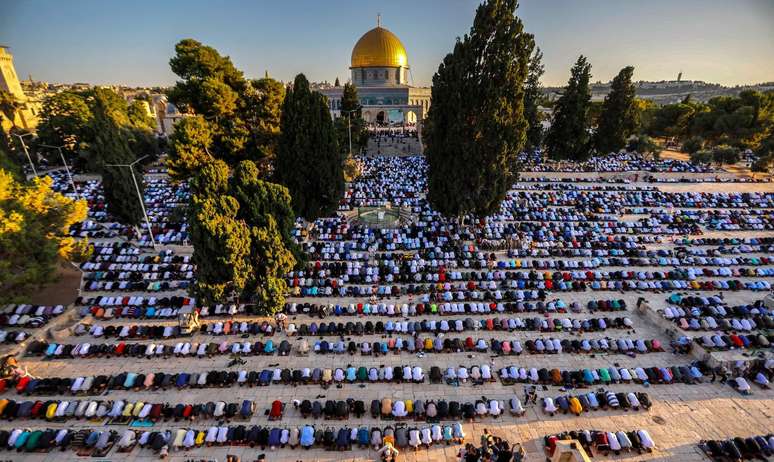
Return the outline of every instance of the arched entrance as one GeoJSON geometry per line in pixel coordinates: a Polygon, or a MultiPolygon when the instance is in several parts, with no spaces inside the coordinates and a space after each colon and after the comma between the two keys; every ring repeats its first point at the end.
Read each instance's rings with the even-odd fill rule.
{"type": "Polygon", "coordinates": [[[376,116],[376,122],[379,124],[384,124],[387,120],[386,121],[387,117],[385,111],[379,111],[376,116]]]}
{"type": "Polygon", "coordinates": [[[412,110],[408,110],[404,111],[404,121],[405,123],[414,124],[417,122],[417,113],[412,110]]]}

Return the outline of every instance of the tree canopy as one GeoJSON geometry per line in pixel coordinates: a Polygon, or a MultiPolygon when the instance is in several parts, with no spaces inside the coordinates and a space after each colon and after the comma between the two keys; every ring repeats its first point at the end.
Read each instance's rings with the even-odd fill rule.
{"type": "Polygon", "coordinates": [[[86,219],[87,205],[85,201],[74,201],[53,190],[51,177],[34,178],[29,184],[19,181],[5,170],[0,169],[0,303],[23,301],[33,289],[52,280],[56,263],[59,257],[79,261],[87,256],[89,248],[86,240],[77,241],[68,235],[70,226],[86,219]]]}
{"type": "Polygon", "coordinates": [[[48,96],[44,101],[37,130],[37,136],[41,143],[54,146],[64,146],[63,151],[73,156],[78,154],[80,147],[79,143],[84,141],[84,134],[93,117],[92,111],[87,103],[83,93],[67,91],[48,96]]]}
{"type": "Polygon", "coordinates": [[[144,189],[142,171],[134,171],[135,180],[131,168],[109,165],[128,165],[136,160],[136,156],[130,148],[127,140],[116,121],[110,114],[109,95],[102,93],[96,93],[93,112],[94,116],[89,128],[92,132],[92,141],[89,149],[91,162],[102,172],[102,183],[108,211],[112,215],[117,218],[119,222],[132,225],[139,225],[144,217],[134,181],[136,180],[141,193],[144,189]]]}
{"type": "Polygon", "coordinates": [[[637,121],[635,98],[635,87],[632,81],[634,67],[628,66],[621,70],[612,82],[610,91],[604,101],[594,137],[594,146],[599,154],[605,154],[617,151],[625,147],[628,137],[635,132],[637,121]]]}
{"type": "Polygon", "coordinates": [[[362,116],[361,105],[358,97],[357,88],[352,83],[346,83],[343,88],[340,116],[335,121],[335,126],[340,150],[345,157],[349,155],[349,142],[351,133],[352,151],[354,155],[366,147],[368,140],[368,134],[366,124],[362,116]]]}
{"type": "Polygon", "coordinates": [[[577,161],[585,160],[590,154],[589,137],[587,121],[587,113],[589,109],[591,94],[589,85],[591,66],[582,54],[571,70],[571,76],[563,93],[555,103],[552,124],[547,133],[545,142],[548,153],[553,159],[565,159],[577,161]]]}
{"type": "Polygon", "coordinates": [[[295,245],[291,233],[294,220],[289,193],[286,188],[260,179],[258,168],[252,161],[243,161],[238,164],[232,176],[227,164],[221,160],[213,160],[202,167],[193,178],[192,206],[190,211],[191,237],[194,248],[193,260],[197,268],[197,276],[193,291],[202,303],[215,303],[224,301],[228,296],[249,297],[269,313],[282,308],[287,288],[283,276],[294,267],[296,261],[290,248],[295,245]]]}
{"type": "Polygon", "coordinates": [[[90,170],[100,172],[101,164],[93,160],[90,150],[98,131],[94,129],[95,119],[95,105],[100,104],[104,116],[109,118],[119,129],[121,137],[125,139],[135,156],[159,155],[158,140],[154,134],[155,122],[148,114],[140,101],[136,101],[129,105],[120,95],[109,89],[95,88],[83,91],[67,91],[51,95],[44,101],[37,130],[36,144],[42,144],[54,146],[63,146],[62,150],[66,156],[73,158],[82,154],[90,170]]]}
{"type": "Polygon", "coordinates": [[[203,167],[214,159],[208,151],[208,147],[212,145],[213,134],[211,125],[200,115],[183,118],[175,124],[175,129],[169,139],[172,154],[167,158],[166,163],[169,175],[173,178],[180,180],[191,177],[203,167]]]}
{"type": "MultiPolygon", "coordinates": [[[[206,147],[213,158],[225,160],[232,167],[242,160],[262,161],[275,155],[279,126],[279,106],[283,96],[281,83],[268,78],[248,82],[227,56],[220,55],[217,50],[192,39],[185,39],[176,44],[174,56],[170,59],[171,70],[181,78],[168,93],[169,99],[183,113],[201,116],[196,123],[199,134],[206,130],[209,134],[206,147]]],[[[202,138],[194,139],[195,146],[185,145],[186,138],[174,138],[171,144],[170,160],[178,175],[190,175],[200,164],[201,157],[190,154],[200,151],[202,138]],[[194,163],[187,164],[188,159],[194,163]]]]}
{"type": "Polygon", "coordinates": [[[742,149],[759,149],[774,128],[774,91],[761,92],[749,90],[744,90],[737,96],[720,96],[712,98],[706,104],[688,98],[680,103],[664,105],[654,111],[651,122],[647,128],[648,133],[657,136],[668,136],[686,140],[692,137],[701,137],[708,146],[727,144],[742,149]]]}
{"type": "Polygon", "coordinates": [[[327,103],[323,95],[310,89],[309,83],[302,73],[295,78],[292,88],[287,89],[281,117],[281,132],[275,164],[275,177],[277,182],[287,187],[293,199],[293,206],[296,214],[310,220],[329,215],[335,211],[344,191],[343,157],[339,147],[327,103]]]}
{"type": "Polygon", "coordinates": [[[524,116],[524,85],[534,44],[533,37],[524,31],[521,19],[516,16],[517,1],[513,0],[489,0],[479,6],[469,33],[457,41],[452,52],[446,55],[433,78],[432,95],[433,104],[428,113],[425,136],[429,186],[428,199],[435,209],[447,216],[462,216],[468,214],[484,216],[496,211],[504,198],[513,174],[510,170],[517,155],[524,145],[528,124],[524,116]]]}

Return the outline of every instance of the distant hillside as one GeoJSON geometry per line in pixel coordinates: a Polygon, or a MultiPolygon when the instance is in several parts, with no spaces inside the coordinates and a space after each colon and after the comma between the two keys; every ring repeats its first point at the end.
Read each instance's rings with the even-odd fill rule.
{"type": "MultiPolygon", "coordinates": [[[[675,81],[647,82],[643,81],[637,82],[637,96],[646,99],[651,100],[659,104],[666,104],[678,102],[690,94],[693,99],[705,102],[710,99],[717,96],[734,96],[745,90],[769,91],[774,89],[774,82],[766,82],[754,85],[729,87],[701,81],[675,81]]],[[[592,100],[602,100],[610,90],[610,83],[597,82],[591,84],[592,100]]],[[[563,87],[545,87],[544,92],[549,99],[555,99],[561,92],[563,87]]]]}

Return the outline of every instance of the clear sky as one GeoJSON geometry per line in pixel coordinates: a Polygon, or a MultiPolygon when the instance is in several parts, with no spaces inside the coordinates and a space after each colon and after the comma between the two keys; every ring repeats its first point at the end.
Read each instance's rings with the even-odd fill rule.
{"type": "MultiPolygon", "coordinates": [[[[190,37],[213,46],[230,57],[248,77],[260,77],[266,69],[273,77],[287,81],[300,71],[313,81],[347,80],[351,49],[360,35],[375,26],[377,12],[382,14],[383,25],[398,35],[406,47],[415,85],[429,85],[440,60],[452,49],[455,39],[469,30],[478,0],[287,0],[283,1],[139,0],[3,0],[0,17],[0,43],[11,47],[19,77],[54,82],[81,82],[135,85],[169,85],[176,79],[167,66],[177,40],[190,37]]],[[[774,0],[522,0],[518,13],[542,49],[547,72],[543,79],[546,85],[565,84],[571,65],[580,53],[587,55],[592,64],[593,80],[607,81],[622,67],[634,64],[636,80],[674,79],[682,69],[684,79],[736,84],[774,81],[774,0]]]]}

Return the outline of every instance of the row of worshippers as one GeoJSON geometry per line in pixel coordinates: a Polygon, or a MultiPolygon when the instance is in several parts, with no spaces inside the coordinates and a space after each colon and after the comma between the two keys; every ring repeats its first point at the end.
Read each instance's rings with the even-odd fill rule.
{"type": "MultiPolygon", "coordinates": [[[[282,340],[275,345],[273,339],[268,339],[264,342],[260,341],[210,342],[178,342],[174,344],[157,344],[127,343],[123,342],[98,344],[94,343],[62,344],[34,341],[28,345],[26,353],[31,356],[42,356],[47,359],[92,358],[124,358],[128,357],[154,359],[167,359],[171,357],[186,357],[207,358],[220,355],[238,355],[242,356],[259,355],[274,355],[285,356],[290,354],[292,347],[290,341],[282,340]]],[[[303,345],[299,345],[295,348],[301,355],[309,352],[309,346],[306,342],[306,352],[303,345]]]]}
{"type": "MultiPolygon", "coordinates": [[[[111,448],[118,438],[117,432],[110,430],[88,429],[75,430],[66,428],[57,429],[10,428],[12,429],[0,429],[0,449],[13,450],[30,453],[50,451],[55,448],[63,451],[69,449],[80,452],[85,450],[106,452],[111,448]]],[[[96,454],[101,457],[105,454],[96,454]]]]}
{"type": "MultiPolygon", "coordinates": [[[[404,420],[408,419],[421,420],[427,419],[428,421],[469,419],[488,415],[494,417],[501,415],[506,408],[502,401],[491,399],[483,399],[472,402],[461,402],[454,400],[430,400],[394,399],[386,398],[372,400],[368,409],[362,400],[350,399],[343,401],[328,400],[324,402],[313,400],[293,401],[303,418],[346,419],[351,412],[357,418],[369,413],[373,419],[404,420]]],[[[514,415],[523,415],[525,411],[518,398],[514,396],[509,402],[509,411],[514,415]]]]}
{"type": "MultiPolygon", "coordinates": [[[[515,279],[497,282],[489,281],[486,285],[493,288],[481,289],[468,289],[468,283],[409,284],[405,286],[389,285],[382,285],[367,287],[341,285],[337,279],[315,280],[311,286],[291,286],[289,292],[292,297],[377,297],[381,299],[404,296],[419,296],[421,302],[426,303],[433,301],[451,302],[478,301],[517,301],[525,299],[523,291],[609,291],[666,291],[703,290],[707,291],[726,290],[736,291],[740,290],[765,291],[772,289],[770,282],[764,279],[747,280],[725,279],[731,277],[749,277],[730,275],[715,279],[707,279],[704,275],[692,272],[690,268],[667,271],[587,271],[557,272],[549,274],[536,273],[541,279],[530,280],[528,274],[523,272],[513,272],[515,279]]],[[[755,278],[766,278],[771,276],[771,270],[758,268],[763,273],[755,278]]],[[[724,272],[725,268],[713,271],[724,272]]]]}
{"type": "Polygon", "coordinates": [[[634,325],[632,320],[627,317],[611,318],[607,317],[589,318],[580,318],[558,317],[553,318],[539,317],[523,318],[525,317],[473,319],[468,317],[463,319],[440,319],[430,318],[419,321],[401,320],[354,322],[303,323],[289,323],[286,329],[287,335],[320,336],[357,335],[415,333],[441,333],[473,331],[498,331],[502,332],[525,331],[554,332],[600,332],[608,329],[631,329],[634,325]]]}
{"type": "MultiPolygon", "coordinates": [[[[125,372],[113,375],[82,376],[71,378],[33,378],[26,376],[16,379],[0,379],[0,391],[14,387],[19,394],[97,394],[109,390],[145,390],[247,386],[266,386],[274,384],[317,384],[326,387],[334,383],[376,382],[399,383],[423,383],[427,377],[421,366],[356,367],[351,365],[344,368],[297,368],[227,371],[164,373],[143,373],[125,372]]],[[[432,366],[429,375],[430,382],[457,384],[470,380],[474,383],[499,379],[505,385],[520,382],[576,386],[615,382],[626,383],[695,383],[702,380],[704,375],[698,366],[611,368],[571,370],[525,368],[516,366],[504,367],[495,374],[488,364],[470,366],[448,367],[444,373],[439,366],[432,366]]]]}
{"type": "MultiPolygon", "coordinates": [[[[520,260],[498,261],[494,256],[490,261],[499,269],[486,271],[459,271],[452,269],[460,265],[456,260],[430,261],[426,262],[415,255],[412,260],[403,260],[400,267],[391,260],[381,261],[379,266],[368,266],[358,261],[340,262],[336,261],[308,263],[307,269],[294,271],[287,275],[290,286],[310,286],[320,279],[339,278],[343,283],[360,284],[375,284],[381,282],[392,283],[467,281],[487,281],[508,279],[506,272],[513,270],[543,270],[554,269],[563,270],[580,269],[591,270],[614,266],[619,267],[681,266],[688,267],[755,267],[769,265],[772,260],[767,257],[714,257],[710,258],[687,256],[680,257],[652,256],[630,257],[615,257],[597,256],[580,261],[555,259],[541,260],[520,260]]],[[[756,275],[752,269],[739,268],[738,275],[756,275]]]]}
{"type": "Polygon", "coordinates": [[[410,260],[403,260],[399,266],[392,260],[377,261],[379,266],[369,266],[358,261],[339,262],[337,261],[309,263],[307,269],[293,271],[287,275],[289,286],[312,286],[319,280],[336,279],[344,283],[357,284],[375,284],[380,282],[393,283],[471,281],[493,281],[509,279],[508,273],[517,270],[594,270],[606,267],[639,266],[669,266],[702,267],[759,266],[768,265],[770,260],[766,257],[749,257],[704,259],[703,257],[627,256],[610,256],[598,255],[581,261],[573,260],[498,260],[493,256],[488,260],[482,260],[481,265],[493,266],[498,269],[489,268],[485,271],[461,271],[454,269],[466,263],[455,260],[425,261],[416,255],[410,260]]]}
{"type": "Polygon", "coordinates": [[[89,291],[93,292],[102,291],[110,292],[112,291],[135,292],[164,292],[188,289],[192,281],[188,280],[164,280],[151,282],[141,279],[134,281],[123,280],[121,281],[86,281],[82,288],[83,291],[89,291]]]}
{"type": "MultiPolygon", "coordinates": [[[[393,317],[404,317],[434,314],[446,315],[504,313],[563,313],[570,312],[579,313],[583,310],[581,304],[577,302],[567,303],[560,299],[545,301],[545,295],[541,296],[538,291],[526,291],[522,293],[528,301],[489,303],[427,303],[406,303],[399,305],[378,303],[353,303],[346,305],[337,304],[295,303],[286,303],[283,311],[289,315],[306,314],[313,317],[371,315],[393,317]]],[[[605,312],[625,311],[628,307],[624,299],[603,300],[605,299],[587,301],[586,307],[591,314],[598,311],[605,312]]]]}
{"type": "Polygon", "coordinates": [[[65,310],[65,305],[43,305],[21,304],[8,304],[0,307],[0,327],[24,327],[37,328],[46,324],[52,319],[62,314],[65,310]]]}
{"type": "MultiPolygon", "coordinates": [[[[315,288],[319,291],[326,289],[337,291],[348,289],[347,285],[369,285],[393,289],[387,284],[407,284],[439,290],[496,290],[502,288],[519,288],[518,282],[534,281],[568,282],[574,280],[597,281],[608,280],[661,280],[665,279],[692,280],[699,278],[722,277],[767,277],[772,276],[771,268],[759,264],[752,268],[722,266],[716,267],[685,264],[671,264],[665,261],[654,265],[639,263],[628,258],[621,258],[616,264],[603,266],[647,267],[654,266],[674,266],[678,268],[667,272],[661,271],[605,271],[600,263],[591,268],[561,268],[497,270],[485,272],[464,272],[449,270],[445,267],[433,268],[421,272],[401,273],[396,265],[391,272],[383,276],[352,277],[348,274],[330,276],[329,271],[319,271],[323,274],[308,275],[302,270],[290,272],[287,276],[287,284],[292,290],[310,291],[315,288]]],[[[376,268],[368,268],[369,271],[377,272],[376,268]]]]}
{"type": "Polygon", "coordinates": [[[545,396],[542,400],[542,407],[544,412],[552,416],[560,412],[564,414],[574,414],[579,417],[583,412],[602,409],[614,409],[632,410],[636,411],[642,409],[646,410],[650,408],[652,404],[646,392],[641,392],[615,393],[611,391],[599,391],[597,392],[591,392],[574,395],[562,395],[555,397],[545,396]]]}
{"type": "Polygon", "coordinates": [[[239,445],[274,450],[287,447],[293,449],[319,447],[331,450],[349,450],[355,448],[371,448],[378,450],[386,444],[395,447],[403,448],[410,447],[417,448],[421,446],[428,447],[438,443],[452,444],[464,441],[465,433],[461,424],[455,423],[446,425],[434,424],[421,427],[389,426],[383,428],[377,427],[360,426],[335,428],[331,426],[320,428],[310,425],[285,427],[251,426],[240,425],[232,426],[213,426],[203,429],[183,428],[175,430],[151,431],[126,430],[117,443],[119,449],[130,449],[138,444],[162,453],[165,449],[182,450],[200,447],[239,445]]]}
{"type": "MultiPolygon", "coordinates": [[[[305,400],[297,404],[302,417],[317,419],[321,417],[328,419],[346,420],[352,413],[357,419],[370,412],[371,418],[389,420],[406,420],[410,419],[435,421],[448,419],[452,420],[481,418],[486,416],[499,417],[506,409],[503,402],[495,399],[482,399],[471,402],[466,402],[439,400],[422,400],[382,398],[371,400],[369,411],[363,401],[354,399],[342,400],[328,400],[324,402],[305,400]]],[[[519,402],[519,408],[524,411],[519,402]]]]}
{"type": "MultiPolygon", "coordinates": [[[[770,193],[761,193],[686,191],[664,191],[652,188],[635,188],[625,189],[584,189],[564,188],[560,190],[547,190],[543,189],[529,190],[518,189],[510,191],[507,197],[525,202],[527,207],[536,209],[549,204],[559,207],[569,207],[577,204],[582,206],[589,205],[596,210],[607,210],[631,207],[656,207],[661,209],[679,208],[684,209],[731,209],[742,208],[749,209],[774,207],[774,196],[770,193]]],[[[546,212],[553,213],[573,213],[573,211],[555,209],[546,212]]],[[[540,216],[534,221],[563,221],[558,219],[552,220],[545,220],[540,216]]]]}
{"type": "Polygon", "coordinates": [[[685,383],[689,384],[701,382],[705,375],[699,366],[704,366],[700,365],[661,367],[640,367],[628,368],[622,367],[590,368],[567,370],[540,368],[528,368],[516,366],[502,367],[498,372],[499,379],[505,386],[517,383],[526,383],[573,387],[588,386],[600,384],[623,383],[653,384],[658,383],[685,383]]]}
{"type": "Polygon", "coordinates": [[[662,315],[667,319],[671,320],[684,330],[741,331],[749,332],[760,329],[774,329],[774,311],[767,307],[760,300],[750,305],[726,306],[720,304],[716,305],[689,306],[669,305],[662,311],[662,315]]]}
{"type": "Polygon", "coordinates": [[[556,450],[558,441],[567,440],[576,440],[580,444],[588,455],[592,456],[596,453],[606,455],[611,452],[617,455],[628,452],[652,452],[656,446],[648,431],[644,429],[626,431],[622,430],[614,431],[580,430],[544,436],[544,442],[547,453],[552,457],[556,450]]]}
{"type": "Polygon", "coordinates": [[[519,154],[518,159],[524,163],[522,171],[531,172],[613,172],[617,173],[634,171],[667,172],[713,173],[718,171],[710,164],[695,164],[687,161],[674,159],[650,159],[639,153],[623,151],[595,156],[581,162],[569,161],[556,161],[549,158],[539,150],[526,151],[519,154]]]}
{"type": "Polygon", "coordinates": [[[715,334],[713,335],[708,334],[700,336],[694,337],[694,341],[705,349],[722,351],[738,349],[768,349],[774,341],[774,334],[766,336],[762,333],[756,334],[738,334],[732,333],[728,335],[715,334]]]}
{"type": "Polygon", "coordinates": [[[729,460],[735,462],[740,462],[744,460],[752,460],[759,459],[763,460],[774,455],[774,434],[760,435],[746,437],[739,437],[717,440],[707,440],[699,442],[699,447],[704,451],[707,456],[716,461],[724,461],[729,460]]]}
{"type": "Polygon", "coordinates": [[[90,316],[102,320],[106,320],[122,318],[135,319],[177,319],[182,312],[195,311],[200,318],[211,317],[229,317],[239,314],[253,314],[257,311],[250,305],[237,304],[208,306],[198,308],[194,307],[192,299],[187,299],[179,306],[168,306],[162,301],[158,303],[147,304],[141,300],[142,296],[130,297],[130,301],[122,306],[114,306],[122,304],[106,305],[88,302],[78,308],[79,315],[83,317],[90,316]]]}
{"type": "MultiPolygon", "coordinates": [[[[79,323],[73,329],[73,336],[88,335],[97,338],[142,339],[171,339],[183,336],[179,325],[168,324],[164,325],[138,324],[108,325],[84,323],[79,323]]],[[[217,336],[224,335],[239,335],[246,334],[271,336],[275,331],[275,325],[268,321],[255,322],[226,320],[207,323],[201,323],[199,330],[200,334],[217,336]]]]}
{"type": "Polygon", "coordinates": [[[224,419],[230,419],[236,417],[249,418],[254,414],[255,406],[251,400],[244,400],[240,403],[229,403],[222,401],[193,404],[187,403],[150,403],[141,401],[107,400],[74,400],[18,401],[0,398],[0,418],[5,420],[24,419],[44,419],[50,421],[64,421],[71,419],[120,418],[153,422],[169,420],[224,419]]]}
{"type": "MultiPolygon", "coordinates": [[[[574,339],[541,338],[525,340],[523,346],[521,340],[482,339],[441,337],[440,335],[432,338],[415,336],[401,337],[391,337],[384,341],[367,342],[316,340],[311,350],[318,354],[356,354],[377,356],[392,353],[429,353],[490,352],[500,355],[513,355],[518,356],[525,352],[532,354],[591,354],[603,352],[613,354],[625,354],[630,355],[664,351],[660,341],[656,339],[650,340],[622,338],[574,339]]],[[[309,350],[309,343],[303,338],[295,350],[301,355],[306,355],[309,350]]],[[[239,348],[232,348],[232,353],[241,355],[239,348]]],[[[227,349],[228,345],[224,343],[223,350],[227,349]]]]}
{"type": "Polygon", "coordinates": [[[30,335],[28,332],[20,330],[10,330],[0,329],[0,343],[7,344],[19,344],[23,342],[28,339],[30,335]]]}
{"type": "Polygon", "coordinates": [[[154,254],[152,254],[126,241],[102,241],[94,244],[93,251],[89,260],[81,264],[83,270],[100,270],[117,269],[114,267],[104,265],[124,264],[139,265],[190,265],[193,258],[189,255],[178,255],[171,249],[164,249],[154,254]]]}
{"type": "MultiPolygon", "coordinates": [[[[534,257],[598,258],[605,257],[646,257],[674,255],[674,251],[666,249],[650,250],[645,246],[663,243],[664,239],[660,236],[647,235],[611,235],[595,239],[588,239],[581,236],[566,237],[561,234],[547,236],[538,229],[533,236],[525,230],[520,230],[508,239],[525,247],[508,247],[506,254],[508,259],[534,257]]],[[[376,257],[378,261],[386,261],[392,253],[381,253],[371,250],[368,245],[361,245],[347,239],[354,238],[345,227],[334,229],[329,237],[337,240],[313,241],[304,241],[302,245],[310,260],[323,260],[327,262],[367,262],[376,257]]],[[[471,244],[461,249],[457,243],[461,240],[455,238],[453,241],[444,240],[444,244],[428,245],[420,249],[410,249],[416,252],[413,260],[427,259],[433,267],[452,266],[475,269],[491,269],[493,265],[499,268],[501,264],[487,252],[483,252],[471,244]]],[[[756,245],[742,244],[734,248],[736,253],[766,253],[756,245]]],[[[504,261],[502,269],[507,269],[504,261]]]]}
{"type": "MultiPolygon", "coordinates": [[[[338,383],[361,381],[401,383],[423,383],[426,378],[422,366],[403,366],[371,368],[349,366],[345,368],[329,368],[265,369],[258,371],[213,370],[208,372],[147,373],[124,372],[112,375],[82,376],[70,378],[61,377],[53,378],[34,378],[26,376],[15,379],[0,379],[0,392],[12,387],[20,394],[98,394],[108,390],[164,390],[172,388],[220,388],[236,386],[266,386],[274,384],[319,384],[325,386],[338,383]]],[[[480,367],[474,366],[471,370],[480,371],[482,376],[491,375],[488,364],[480,367]]]]}

